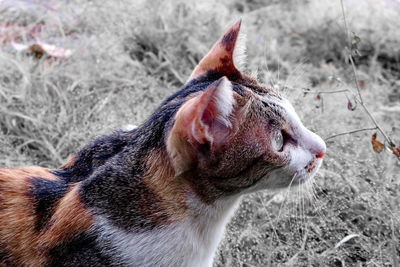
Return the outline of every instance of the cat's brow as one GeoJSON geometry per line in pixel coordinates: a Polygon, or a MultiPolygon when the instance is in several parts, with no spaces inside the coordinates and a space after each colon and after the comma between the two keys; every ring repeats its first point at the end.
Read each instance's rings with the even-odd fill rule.
{"type": "Polygon", "coordinates": [[[285,118],[283,114],[285,113],[285,109],[280,105],[273,101],[267,101],[263,100],[261,101],[264,106],[265,107],[269,109],[273,114],[279,118],[279,120],[284,120],[284,118],[285,118]]]}
{"type": "Polygon", "coordinates": [[[264,106],[272,109],[276,109],[280,111],[282,111],[285,109],[280,105],[278,104],[274,101],[270,101],[263,99],[261,101],[264,106]]]}

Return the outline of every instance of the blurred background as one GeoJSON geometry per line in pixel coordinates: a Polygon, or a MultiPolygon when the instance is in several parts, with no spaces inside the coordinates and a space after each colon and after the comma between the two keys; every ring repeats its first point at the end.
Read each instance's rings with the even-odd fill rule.
{"type": "Polygon", "coordinates": [[[295,0],[167,1],[122,0],[117,1],[49,0],[0,0],[0,167],[13,167],[33,164],[53,168],[61,165],[70,154],[77,151],[95,137],[130,124],[139,125],[169,95],[181,88],[197,63],[229,25],[241,18],[247,37],[247,62],[244,71],[253,75],[268,86],[278,88],[292,101],[304,124],[327,141],[328,151],[320,173],[316,176],[314,189],[306,194],[299,188],[277,194],[259,193],[246,197],[227,230],[227,234],[216,256],[215,266],[399,266],[400,252],[400,160],[387,148],[388,144],[379,131],[377,137],[386,147],[373,149],[371,138],[376,126],[358,100],[357,86],[367,109],[396,145],[400,144],[400,0],[295,0]],[[352,61],[357,75],[355,79],[352,61]]]}

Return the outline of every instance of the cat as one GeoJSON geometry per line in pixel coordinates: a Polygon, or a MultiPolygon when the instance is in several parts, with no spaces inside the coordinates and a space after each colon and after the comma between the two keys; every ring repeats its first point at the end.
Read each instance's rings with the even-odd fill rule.
{"type": "Polygon", "coordinates": [[[225,226],[233,214],[243,195],[261,190],[277,190],[300,184],[312,179],[320,166],[326,150],[325,142],[318,136],[304,127],[291,104],[278,91],[264,86],[238,69],[242,47],[240,35],[241,21],[230,27],[195,68],[183,88],[165,100],[143,124],[135,128],[118,131],[110,135],[98,138],[70,158],[66,164],[56,170],[37,167],[0,169],[0,266],[212,266],[214,254],[223,235],[225,226]]]}

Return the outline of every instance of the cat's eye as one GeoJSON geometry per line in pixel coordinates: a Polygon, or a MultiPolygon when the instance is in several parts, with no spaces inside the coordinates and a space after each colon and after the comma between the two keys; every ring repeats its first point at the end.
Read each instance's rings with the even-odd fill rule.
{"type": "Polygon", "coordinates": [[[276,133],[274,139],[272,141],[272,145],[275,151],[282,151],[284,143],[284,141],[283,136],[281,131],[280,131],[276,133]]]}

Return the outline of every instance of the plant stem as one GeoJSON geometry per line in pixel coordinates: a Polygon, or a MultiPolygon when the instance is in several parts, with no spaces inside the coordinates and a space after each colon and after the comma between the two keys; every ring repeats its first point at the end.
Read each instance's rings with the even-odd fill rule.
{"type": "Polygon", "coordinates": [[[329,136],[330,137],[325,138],[325,141],[327,141],[334,138],[341,136],[355,133],[364,131],[375,130],[379,128],[375,127],[369,127],[371,128],[366,128],[358,129],[350,131],[337,134],[329,136]]]}
{"type": "Polygon", "coordinates": [[[312,91],[304,90],[303,89],[304,93],[317,94],[332,94],[339,93],[348,92],[348,89],[341,89],[343,90],[327,91],[312,91]]]}
{"type": "MultiPolygon", "coordinates": [[[[344,20],[345,28],[347,35],[350,49],[349,50],[349,59],[351,64],[354,77],[354,80],[358,94],[358,99],[356,98],[357,103],[358,101],[363,108],[365,112],[369,117],[375,125],[376,127],[379,131],[384,137],[386,141],[389,145],[391,147],[395,146],[395,145],[391,139],[384,131],[377,122],[375,118],[374,118],[369,110],[364,103],[362,98],[361,91],[359,86],[359,82],[354,61],[352,57],[351,45],[352,45],[350,34],[347,23],[344,7],[343,0],[340,0],[341,4],[343,18],[344,20]]],[[[398,159],[400,160],[399,156],[398,159]]]]}

